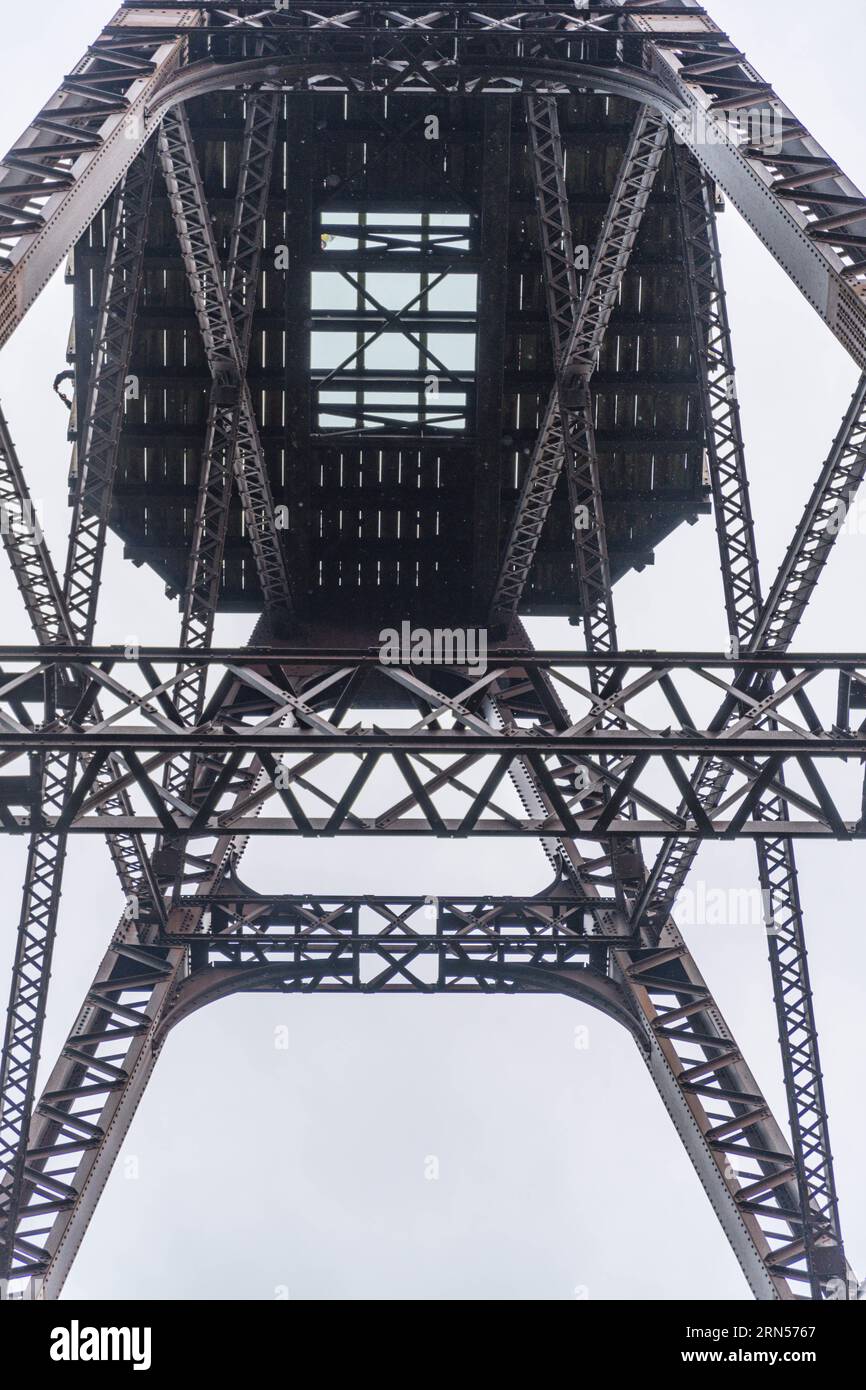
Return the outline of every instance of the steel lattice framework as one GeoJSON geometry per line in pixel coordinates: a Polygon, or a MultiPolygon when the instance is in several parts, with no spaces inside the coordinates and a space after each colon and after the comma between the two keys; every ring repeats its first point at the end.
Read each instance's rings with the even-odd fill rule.
{"type": "Polygon", "coordinates": [[[267,5],[258,0],[127,0],[0,164],[0,341],[6,341],[67,254],[76,295],[71,538],[60,582],[4,417],[0,414],[1,536],[33,630],[34,645],[0,646],[0,825],[29,844],[0,1079],[0,1279],[3,1291],[57,1297],[169,1031],[203,1005],[237,992],[559,992],[603,1010],[633,1037],[756,1298],[855,1298],[858,1284],[844,1254],[794,849],[795,839],[866,840],[866,654],[794,652],[795,633],[866,471],[866,375],[860,383],[767,597],[761,583],[716,220],[719,189],[729,197],[862,370],[866,367],[866,199],[695,0],[623,0],[572,6],[267,5]],[[550,888],[529,898],[258,893],[239,877],[250,835],[528,838],[541,843],[555,873],[550,888]],[[701,843],[742,836],[755,841],[788,1108],[781,1128],[670,913],[701,843]],[[730,653],[620,651],[614,583],[678,522],[715,513],[730,653]],[[105,836],[127,905],[41,1096],[36,1081],[67,842],[84,833],[105,836]],[[96,642],[98,596],[109,529],[181,599],[177,644],[131,650],[96,642]],[[533,651],[520,620],[527,612],[563,613],[582,628],[585,650],[533,651]],[[247,648],[213,647],[216,613],[232,605],[260,615],[247,648]],[[310,361],[317,334],[352,333],[355,350],[326,369],[310,361]],[[475,368],[447,362],[444,338],[473,335],[475,368]],[[472,283],[477,309],[457,308],[437,294],[447,280],[472,283]],[[395,308],[370,283],[379,273],[414,280],[395,308]],[[372,635],[385,613],[409,641],[388,652],[372,635]],[[383,367],[372,348],[397,333],[405,356],[383,367]],[[146,508],[157,498],[171,540],[154,539],[146,508]],[[315,276],[340,281],[341,301],[317,301],[315,276]],[[413,648],[413,622],[440,643],[413,648]],[[484,653],[465,646],[483,624],[484,653]]]}

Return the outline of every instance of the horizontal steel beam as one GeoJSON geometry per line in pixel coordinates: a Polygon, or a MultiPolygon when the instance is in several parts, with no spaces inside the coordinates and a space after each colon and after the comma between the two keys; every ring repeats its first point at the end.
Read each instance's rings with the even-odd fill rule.
{"type": "MultiPolygon", "coordinates": [[[[380,643],[374,647],[292,646],[285,644],[252,644],[241,648],[214,645],[205,649],[175,645],[135,645],[134,649],[116,644],[54,644],[49,648],[19,643],[0,644],[0,670],[12,663],[39,663],[46,667],[108,663],[133,669],[146,663],[257,667],[278,666],[315,673],[323,666],[343,665],[366,670],[408,668],[465,671],[465,664],[446,654],[426,663],[421,656],[384,662],[380,643]]],[[[778,674],[788,667],[810,672],[848,670],[852,672],[866,668],[866,651],[784,652],[770,648],[751,651],[735,657],[712,650],[627,649],[605,654],[603,658],[569,648],[533,649],[492,645],[486,663],[489,669],[504,670],[514,666],[526,670],[588,670],[599,664],[622,671],[637,668],[650,671],[675,670],[720,670],[778,674]]],[[[484,629],[454,629],[455,634],[480,632],[484,629]]]]}
{"type": "MultiPolygon", "coordinates": [[[[355,816],[335,826],[333,817],[306,817],[303,827],[288,815],[251,817],[227,814],[200,820],[181,815],[175,816],[168,832],[162,818],[146,814],[131,816],[92,815],[75,820],[68,833],[103,835],[113,832],[135,832],[144,836],[170,834],[176,838],[210,838],[222,832],[237,837],[260,835],[275,836],[299,835],[308,838],[359,837],[429,837],[432,833],[447,839],[520,837],[531,839],[566,836],[595,843],[619,839],[657,839],[672,834],[676,826],[671,818],[613,819],[599,829],[596,816],[550,817],[539,820],[493,817],[476,819],[471,833],[464,828],[464,818],[442,817],[435,833],[426,818],[402,818],[398,824],[381,826],[379,817],[364,820],[355,816]]],[[[859,841],[866,839],[866,825],[859,821],[840,821],[839,831],[813,820],[735,821],[733,817],[715,816],[704,833],[689,825],[684,832],[702,839],[727,840],[785,836],[803,840],[844,840],[859,841]]],[[[19,833],[26,834],[30,828],[25,821],[18,826],[19,833]]],[[[56,823],[47,817],[49,832],[56,823]]]]}
{"type": "Polygon", "coordinates": [[[0,756],[23,753],[119,751],[121,758],[130,750],[170,753],[191,750],[219,755],[232,751],[282,754],[316,752],[321,754],[468,753],[477,756],[507,753],[514,757],[554,754],[565,756],[614,754],[631,758],[639,754],[658,756],[669,753],[686,758],[713,755],[721,758],[760,757],[842,759],[866,757],[866,730],[837,733],[831,728],[797,732],[764,728],[742,732],[681,729],[640,732],[623,729],[586,730],[575,734],[515,730],[504,733],[478,733],[463,729],[421,730],[413,731],[397,726],[383,729],[372,726],[331,733],[302,728],[261,731],[254,729],[150,729],[140,725],[117,724],[110,728],[34,730],[25,727],[11,732],[0,727],[0,756]]]}

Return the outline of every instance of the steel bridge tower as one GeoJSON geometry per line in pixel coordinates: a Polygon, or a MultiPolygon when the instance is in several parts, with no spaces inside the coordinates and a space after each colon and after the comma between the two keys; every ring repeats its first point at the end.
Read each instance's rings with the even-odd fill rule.
{"type": "Polygon", "coordinates": [[[557,991],[600,1008],[630,1032],[756,1299],[851,1298],[858,1287],[844,1255],[795,862],[797,838],[866,839],[866,655],[796,655],[797,628],[866,469],[866,376],[834,438],[777,576],[760,578],[716,225],[721,197],[731,201],[862,370],[866,367],[866,199],[696,0],[605,0],[563,4],[297,4],[282,0],[126,0],[0,164],[0,343],[7,340],[65,259],[74,296],[70,547],[61,570],[48,552],[6,421],[0,417],[1,536],[33,628],[33,646],[0,648],[0,825],[29,844],[0,1082],[0,1269],[6,1294],[57,1298],[168,1032],[192,1011],[237,991],[557,991]],[[256,893],[241,878],[243,850],[252,836],[530,838],[551,860],[550,890],[527,898],[348,896],[256,893]],[[789,1113],[775,1117],[670,912],[702,841],[743,836],[755,842],[789,1113]],[[731,645],[726,653],[622,651],[618,645],[613,588],[679,525],[714,514],[731,645]],[[41,1096],[36,1081],[66,844],[81,832],[105,837],[127,904],[41,1096]],[[160,650],[96,645],[97,601],[108,529],[180,599],[181,627],[160,650]],[[564,651],[534,651],[520,621],[537,614],[568,616],[582,640],[564,651]],[[228,651],[212,643],[217,610],[254,614],[250,646],[228,651]]]}

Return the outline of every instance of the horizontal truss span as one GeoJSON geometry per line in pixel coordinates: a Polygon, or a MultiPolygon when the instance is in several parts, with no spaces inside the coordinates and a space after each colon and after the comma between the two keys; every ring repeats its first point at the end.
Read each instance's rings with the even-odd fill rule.
{"type": "Polygon", "coordinates": [[[405,992],[574,992],[624,1022],[645,1050],[646,1044],[634,1014],[610,982],[613,949],[643,950],[636,936],[600,936],[594,915],[615,909],[615,900],[564,898],[560,890],[526,898],[471,897],[275,896],[231,892],[181,899],[177,906],[199,911],[205,902],[203,928],[193,936],[156,932],[152,946],[183,948],[186,959],[184,978],[161,1023],[158,1042],[177,1021],[216,998],[253,990],[382,993],[405,992]]]}
{"type": "Polygon", "coordinates": [[[479,663],[389,661],[368,652],[300,652],[281,647],[231,654],[180,649],[125,654],[120,649],[0,648],[0,818],[7,833],[49,829],[76,833],[131,829],[183,839],[219,833],[530,835],[585,837],[688,835],[701,838],[777,835],[843,839],[866,838],[862,760],[866,757],[866,655],[804,656],[763,652],[743,658],[638,652],[593,657],[561,653],[496,652],[479,663]],[[65,751],[93,755],[79,768],[63,814],[46,814],[39,795],[41,758],[65,751]],[[180,751],[202,754],[207,764],[195,807],[159,785],[155,773],[180,751]],[[730,786],[718,804],[706,807],[690,788],[693,762],[710,755],[730,770],[730,786]],[[174,689],[203,670],[209,686],[201,719],[185,720],[174,702],[174,689]],[[518,760],[536,778],[546,797],[544,814],[530,813],[509,785],[518,760]],[[237,796],[254,759],[267,773],[255,794],[237,796]],[[105,804],[120,791],[134,796],[132,814],[111,815],[105,804]],[[762,807],[784,788],[787,819],[764,818],[762,807]],[[110,758],[112,775],[96,782],[110,758]]]}
{"type": "MultiPolygon", "coordinates": [[[[431,894],[426,895],[271,894],[229,889],[217,893],[181,896],[174,906],[206,913],[203,928],[196,933],[195,945],[205,944],[210,949],[256,949],[263,938],[269,946],[306,950],[334,942],[348,942],[366,950],[385,940],[452,941],[455,946],[471,945],[522,950],[539,945],[571,945],[584,950],[587,944],[641,948],[639,936],[599,937],[594,926],[597,913],[617,910],[616,897],[578,897],[569,889],[524,896],[431,894]]],[[[156,924],[158,942],[190,946],[190,937],[174,934],[156,924]]]]}

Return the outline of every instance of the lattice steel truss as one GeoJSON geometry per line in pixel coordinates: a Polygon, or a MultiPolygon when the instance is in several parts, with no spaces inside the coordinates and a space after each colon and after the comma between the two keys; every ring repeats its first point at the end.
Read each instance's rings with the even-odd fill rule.
{"type": "MultiPolygon", "coordinates": [[[[35,646],[0,646],[0,825],[30,840],[0,1083],[0,1288],[57,1297],[168,1032],[193,1011],[235,992],[560,992],[601,1009],[631,1032],[756,1298],[854,1298],[858,1283],[844,1258],[793,839],[866,840],[866,653],[794,654],[792,639],[866,471],[866,377],[861,381],[767,598],[762,594],[716,225],[717,189],[728,195],[862,369],[866,366],[866,200],[695,0],[528,6],[268,6],[252,0],[128,0],[0,164],[0,341],[9,337],[61,260],[105,208],[98,309],[89,342],[78,345],[70,548],[59,583],[5,419],[0,415],[1,535],[34,632],[35,646]],[[299,316],[287,323],[285,410],[334,384],[356,393],[337,431],[365,444],[381,426],[426,449],[431,435],[472,452],[475,541],[468,601],[449,615],[446,651],[384,652],[357,621],[345,646],[298,616],[318,555],[305,459],[322,405],[298,414],[284,467],[291,528],[280,525],[251,376],[274,180],[283,179],[288,285],[299,316]],[[685,265],[689,339],[732,645],[729,654],[618,651],[598,428],[601,364],[658,183],[671,190],[685,265]],[[209,379],[178,645],[132,651],[96,643],[97,600],[142,305],[157,162],[161,168],[209,379]],[[482,103],[485,169],[464,229],[422,213],[422,224],[369,219],[361,196],[316,222],[311,155],[316,101],[450,97],[482,103]],[[527,837],[540,841],[555,871],[550,888],[529,898],[257,894],[238,875],[249,835],[527,837]],[[702,841],[755,839],[791,1133],[780,1128],[670,913],[702,841]],[[128,904],[40,1098],[36,1079],[66,845],[81,832],[105,835],[128,904]],[[537,222],[520,233],[539,255],[553,370],[511,516],[503,516],[494,462],[505,427],[510,201],[516,197],[514,143],[524,137],[537,222]],[[588,262],[578,258],[570,147],[560,119],[576,91],[626,98],[637,107],[588,262]],[[574,552],[561,608],[582,623],[585,651],[534,652],[518,620],[546,522],[564,505],[574,552]],[[359,335],[357,351],[331,372],[311,373],[296,331],[330,319],[311,303],[305,246],[336,235],[355,237],[358,251],[330,257],[359,295],[343,319],[359,335]],[[209,92],[243,93],[243,134],[229,233],[219,235],[190,113],[209,92]],[[235,495],[265,611],[246,649],[212,648],[235,495]],[[427,367],[441,368],[426,335],[444,326],[478,331],[476,371],[451,375],[463,397],[454,418],[422,401],[427,367]],[[396,326],[421,354],[406,373],[370,369],[362,334],[396,326]],[[479,273],[478,314],[435,310],[431,296],[451,267],[479,273]],[[406,260],[422,289],[402,310],[386,310],[365,278],[406,260]],[[471,659],[454,641],[474,623],[486,622],[490,647],[471,659]],[[277,130],[294,119],[297,139],[283,171],[276,167],[277,130]],[[725,116],[746,110],[753,122],[738,136],[725,116]],[[664,845],[648,868],[641,847],[652,838],[664,845]],[[410,419],[386,393],[418,402],[410,419]]],[[[411,141],[424,114],[384,140],[411,141]]],[[[437,565],[454,564],[443,533],[437,565]]]]}

